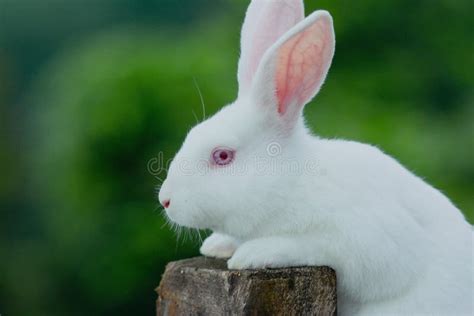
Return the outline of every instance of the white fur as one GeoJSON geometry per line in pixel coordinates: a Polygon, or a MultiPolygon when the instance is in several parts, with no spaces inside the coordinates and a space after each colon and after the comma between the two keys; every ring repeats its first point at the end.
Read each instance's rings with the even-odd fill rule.
{"type": "Polygon", "coordinates": [[[199,251],[205,256],[226,259],[230,258],[238,247],[240,243],[236,239],[231,237],[227,235],[215,232],[209,236],[203,243],[199,251]]]}
{"type": "MultiPolygon", "coordinates": [[[[201,249],[203,254],[218,257],[231,257],[228,262],[229,268],[236,269],[309,265],[327,265],[336,269],[338,284],[338,312],[342,315],[473,315],[473,231],[459,210],[442,194],[375,147],[351,141],[323,139],[310,135],[300,114],[294,119],[285,119],[292,114],[279,115],[276,110],[274,70],[278,67],[278,53],[287,42],[321,19],[332,23],[328,12],[318,11],[287,31],[264,55],[249,92],[241,94],[235,102],[192,129],[173,161],[160,193],[160,200],[171,199],[170,207],[166,209],[169,218],[180,225],[217,231],[206,240],[201,249]],[[211,150],[220,145],[237,150],[233,163],[224,167],[215,167],[209,162],[211,150]],[[276,146],[276,155],[269,147],[276,146]]],[[[291,102],[289,113],[301,113],[296,102],[291,102]]],[[[333,34],[327,33],[325,42],[334,45],[333,34]]],[[[320,61],[319,66],[329,68],[330,59],[320,61]]],[[[317,92],[325,77],[324,71],[313,93],[317,92]]]]}

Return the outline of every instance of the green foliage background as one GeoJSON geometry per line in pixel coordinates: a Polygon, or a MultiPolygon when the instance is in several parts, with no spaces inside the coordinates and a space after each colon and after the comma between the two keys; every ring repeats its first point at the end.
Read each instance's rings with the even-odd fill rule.
{"type": "MultiPolygon", "coordinates": [[[[48,0],[0,0],[0,200],[0,314],[5,315],[68,315],[153,314],[155,296],[153,289],[158,283],[166,262],[197,254],[198,240],[177,239],[158,210],[154,188],[160,182],[147,168],[149,162],[163,152],[165,160],[171,158],[179,147],[187,131],[195,122],[194,114],[201,116],[200,100],[194,81],[201,87],[209,114],[236,97],[236,71],[240,25],[248,2],[241,0],[117,0],[48,0]]],[[[471,1],[345,0],[307,1],[307,13],[319,8],[329,9],[335,18],[337,49],[331,72],[321,93],[305,110],[308,123],[316,133],[325,137],[353,139],[378,145],[413,171],[444,192],[463,210],[470,221],[474,221],[473,63],[471,1]]]]}

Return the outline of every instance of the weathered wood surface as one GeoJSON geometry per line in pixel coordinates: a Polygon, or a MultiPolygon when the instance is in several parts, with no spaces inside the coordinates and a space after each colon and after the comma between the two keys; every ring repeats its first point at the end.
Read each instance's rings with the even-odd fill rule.
{"type": "Polygon", "coordinates": [[[157,315],[220,315],[336,315],[336,274],[330,267],[306,267],[275,269],[247,270],[227,270],[226,261],[202,257],[198,257],[169,263],[158,288],[157,315]]]}

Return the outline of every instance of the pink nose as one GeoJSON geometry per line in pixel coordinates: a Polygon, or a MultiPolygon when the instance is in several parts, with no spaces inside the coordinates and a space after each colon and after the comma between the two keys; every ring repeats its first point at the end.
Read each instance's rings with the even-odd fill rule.
{"type": "Polygon", "coordinates": [[[165,199],[167,200],[163,200],[161,203],[164,208],[168,208],[170,205],[170,199],[165,199]]]}

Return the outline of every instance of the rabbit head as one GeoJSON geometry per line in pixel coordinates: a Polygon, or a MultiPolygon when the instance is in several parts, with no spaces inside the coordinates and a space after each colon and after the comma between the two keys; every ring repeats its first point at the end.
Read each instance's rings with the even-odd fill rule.
{"type": "Polygon", "coordinates": [[[306,155],[304,145],[308,135],[302,119],[302,109],[318,92],[327,74],[334,52],[335,41],[331,15],[325,11],[317,11],[304,19],[302,0],[253,0],[248,8],[241,36],[241,56],[238,68],[239,91],[237,100],[222,109],[212,117],[191,129],[182,146],[170,165],[167,178],[163,184],[159,194],[160,201],[165,207],[167,215],[170,219],[180,225],[197,228],[208,228],[237,236],[248,236],[256,233],[290,203],[294,197],[291,193],[293,179],[297,176],[297,172],[292,175],[284,164],[289,162],[299,164],[306,155]]]}

